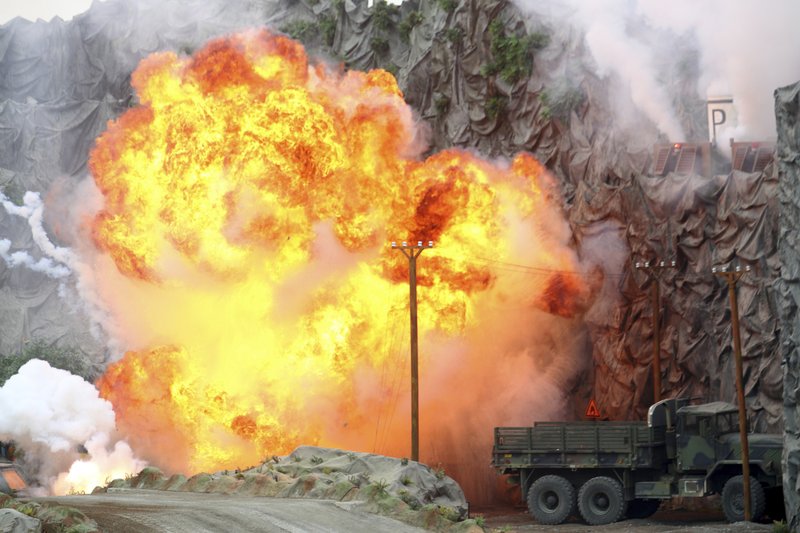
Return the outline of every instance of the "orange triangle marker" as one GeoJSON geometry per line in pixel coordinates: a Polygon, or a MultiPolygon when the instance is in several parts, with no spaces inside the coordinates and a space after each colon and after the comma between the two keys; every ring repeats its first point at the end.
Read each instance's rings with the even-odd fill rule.
{"type": "Polygon", "coordinates": [[[596,404],[594,399],[590,399],[590,401],[587,407],[585,414],[586,417],[595,418],[599,418],[601,415],[599,410],[596,404]]]}

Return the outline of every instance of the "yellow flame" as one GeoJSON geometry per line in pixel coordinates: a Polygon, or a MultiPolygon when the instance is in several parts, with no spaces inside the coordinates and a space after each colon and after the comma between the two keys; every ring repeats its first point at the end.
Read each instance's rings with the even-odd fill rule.
{"type": "MultiPolygon", "coordinates": [[[[392,415],[408,393],[400,393],[408,344],[408,260],[387,246],[390,239],[436,241],[419,259],[420,339],[436,349],[422,350],[422,369],[438,366],[431,356],[478,330],[486,309],[501,302],[512,313],[532,313],[546,296],[548,311],[568,316],[577,310],[558,304],[562,292],[575,301],[586,298],[586,288],[580,280],[551,284],[549,274],[521,279],[502,262],[536,265],[550,270],[576,269],[573,255],[549,226],[564,223],[549,198],[553,190],[545,170],[529,155],[519,154],[509,166],[492,164],[464,151],[449,150],[421,160],[422,146],[413,116],[392,76],[383,71],[338,73],[309,63],[300,44],[264,31],[213,41],[191,58],[163,52],[144,60],[132,77],[142,105],[110,124],[91,155],[90,167],[106,203],[92,225],[97,246],[110,255],[118,272],[100,271],[100,287],[132,350],[110,368],[97,385],[114,405],[119,424],[138,452],[166,469],[195,471],[251,465],[269,455],[289,452],[297,444],[320,444],[369,450],[381,425],[393,436],[384,452],[405,454],[406,421],[392,415]]],[[[489,374],[505,346],[492,353],[464,353],[461,363],[471,376],[489,374]]],[[[427,392],[422,400],[430,410],[443,401],[439,394],[427,392]]],[[[441,387],[460,387],[465,384],[443,382],[441,387]]]]}

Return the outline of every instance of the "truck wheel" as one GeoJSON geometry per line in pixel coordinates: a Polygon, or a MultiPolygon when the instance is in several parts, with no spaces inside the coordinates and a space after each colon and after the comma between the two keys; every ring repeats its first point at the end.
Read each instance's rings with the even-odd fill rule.
{"type": "Polygon", "coordinates": [[[561,476],[551,475],[545,475],[534,482],[528,491],[527,502],[530,513],[540,524],[551,525],[561,524],[574,512],[575,504],[575,491],[571,483],[561,476]]]}
{"type": "MultiPolygon", "coordinates": [[[[730,522],[737,522],[744,521],[745,517],[744,506],[744,484],[742,475],[738,475],[728,479],[723,488],[721,496],[722,502],[722,506],[726,519],[730,522]]],[[[751,505],[751,521],[758,521],[764,513],[766,504],[764,490],[762,486],[755,477],[750,476],[751,505]]]]}
{"type": "Polygon", "coordinates": [[[619,521],[625,513],[627,505],[624,499],[621,483],[609,477],[596,477],[589,480],[581,487],[578,497],[578,507],[581,515],[589,525],[604,525],[619,521]]]}
{"type": "Polygon", "coordinates": [[[626,517],[632,519],[643,519],[652,516],[659,508],[661,501],[656,499],[635,499],[628,502],[626,517]]]}

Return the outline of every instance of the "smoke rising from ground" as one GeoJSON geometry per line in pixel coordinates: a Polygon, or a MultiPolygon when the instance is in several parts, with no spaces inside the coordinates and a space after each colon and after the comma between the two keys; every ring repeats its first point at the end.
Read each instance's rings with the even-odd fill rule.
{"type": "Polygon", "coordinates": [[[571,25],[582,29],[595,61],[597,75],[614,75],[621,81],[620,93],[628,93],[630,100],[671,140],[684,140],[677,113],[671,99],[676,81],[662,65],[682,59],[676,54],[677,42],[694,44],[701,74],[696,89],[698,98],[705,100],[710,96],[732,95],[738,112],[738,128],[722,132],[720,138],[736,137],[745,140],[771,139],[775,136],[773,92],[776,88],[796,81],[800,67],[800,36],[795,23],[800,19],[800,3],[793,0],[778,0],[767,3],[751,0],[728,2],[717,0],[702,2],[683,0],[664,2],[657,0],[601,0],[588,2],[580,0],[561,0],[557,2],[538,0],[516,0],[522,9],[550,18],[556,29],[571,25]],[[658,38],[659,32],[667,32],[666,38],[658,38]]]}
{"type": "Polygon", "coordinates": [[[63,370],[53,368],[44,361],[33,359],[26,364],[0,388],[0,441],[14,440],[25,453],[24,464],[34,477],[34,487],[44,492],[90,491],[94,486],[103,485],[107,476],[118,477],[130,472],[138,472],[145,464],[134,456],[127,444],[112,437],[115,433],[115,419],[111,404],[100,398],[97,389],[91,384],[63,370]],[[87,472],[82,463],[91,462],[106,468],[87,472]],[[84,460],[78,446],[84,446],[89,453],[84,460]]]}

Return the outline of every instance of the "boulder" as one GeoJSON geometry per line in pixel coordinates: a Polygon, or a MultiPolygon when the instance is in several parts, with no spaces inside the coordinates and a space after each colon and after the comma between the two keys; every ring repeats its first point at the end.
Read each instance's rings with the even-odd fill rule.
{"type": "Polygon", "coordinates": [[[13,509],[0,509],[0,531],[8,533],[41,533],[42,529],[41,525],[41,521],[36,518],[31,517],[13,509]]]}

